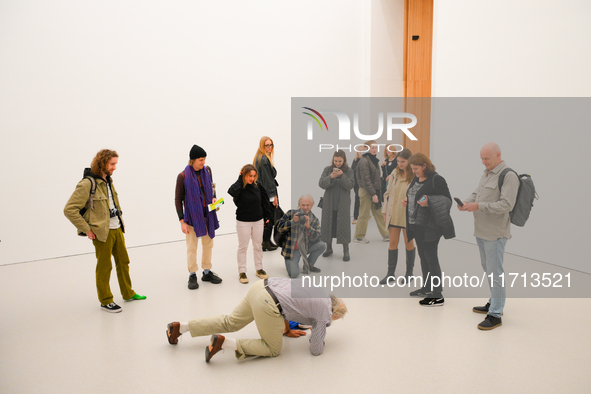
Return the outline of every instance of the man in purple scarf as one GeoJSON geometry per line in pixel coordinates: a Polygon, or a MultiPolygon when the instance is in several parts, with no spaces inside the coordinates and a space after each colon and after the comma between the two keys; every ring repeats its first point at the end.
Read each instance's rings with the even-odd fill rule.
{"type": "Polygon", "coordinates": [[[191,149],[189,154],[190,160],[184,171],[179,174],[177,178],[175,194],[175,204],[182,231],[186,236],[187,250],[187,259],[189,274],[188,289],[195,289],[199,287],[196,274],[198,268],[196,255],[199,238],[202,242],[202,258],[201,265],[203,270],[202,281],[218,284],[223,280],[211,270],[212,266],[211,262],[213,242],[215,235],[215,230],[219,228],[219,224],[215,210],[209,212],[208,205],[217,201],[210,166],[205,166],[206,150],[195,144],[191,149]]]}

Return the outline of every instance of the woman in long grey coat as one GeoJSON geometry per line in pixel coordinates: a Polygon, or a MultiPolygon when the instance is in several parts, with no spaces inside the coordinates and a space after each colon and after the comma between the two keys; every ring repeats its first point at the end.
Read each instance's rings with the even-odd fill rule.
{"type": "Polygon", "coordinates": [[[323,198],[321,229],[321,240],[327,244],[327,248],[322,257],[328,257],[333,253],[332,246],[332,239],[336,237],[336,242],[343,245],[343,261],[350,261],[349,246],[351,239],[351,229],[350,218],[351,196],[350,192],[354,185],[354,172],[348,167],[345,154],[341,149],[334,153],[331,165],[325,168],[319,180],[319,186],[325,190],[323,198]]]}

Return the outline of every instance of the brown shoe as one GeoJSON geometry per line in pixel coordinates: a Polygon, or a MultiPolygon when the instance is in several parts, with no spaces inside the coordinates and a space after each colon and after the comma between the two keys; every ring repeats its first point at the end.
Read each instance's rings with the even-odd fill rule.
{"type": "Polygon", "coordinates": [[[166,331],[169,344],[173,345],[178,344],[178,338],[182,335],[180,332],[180,323],[178,322],[171,322],[173,323],[169,323],[167,327],[167,331],[166,331]]]}
{"type": "Polygon", "coordinates": [[[267,273],[263,270],[265,269],[261,269],[256,271],[256,276],[262,279],[267,279],[269,277],[267,273]]]}
{"type": "Polygon", "coordinates": [[[205,350],[205,362],[209,362],[212,357],[218,352],[222,349],[222,346],[226,338],[222,335],[218,335],[214,334],[211,338],[211,345],[207,346],[205,350]]]}

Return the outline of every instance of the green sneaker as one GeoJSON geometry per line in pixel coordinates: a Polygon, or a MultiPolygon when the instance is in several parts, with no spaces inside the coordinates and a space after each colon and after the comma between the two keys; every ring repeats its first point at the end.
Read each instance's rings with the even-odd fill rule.
{"type": "Polygon", "coordinates": [[[135,295],[131,298],[124,301],[142,300],[145,300],[147,297],[143,295],[135,294],[133,294],[135,295]]]}

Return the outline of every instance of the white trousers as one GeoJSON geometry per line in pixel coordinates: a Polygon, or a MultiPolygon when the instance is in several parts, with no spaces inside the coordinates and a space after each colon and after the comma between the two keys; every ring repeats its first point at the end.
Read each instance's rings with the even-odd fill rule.
{"type": "Polygon", "coordinates": [[[237,258],[239,273],[246,273],[247,255],[247,251],[249,242],[252,238],[254,262],[256,270],[260,270],[263,269],[263,257],[262,242],[264,227],[264,222],[263,219],[255,222],[248,222],[236,221],[236,227],[238,238],[238,243],[237,258]]]}

